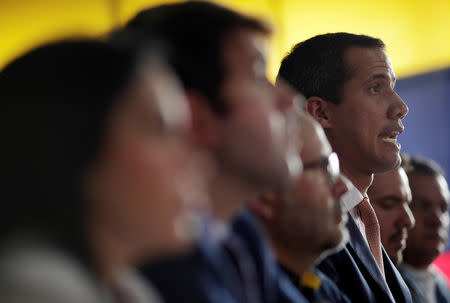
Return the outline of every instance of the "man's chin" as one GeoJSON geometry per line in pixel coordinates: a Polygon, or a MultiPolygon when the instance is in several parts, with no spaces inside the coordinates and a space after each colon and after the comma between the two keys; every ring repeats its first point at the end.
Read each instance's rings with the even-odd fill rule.
{"type": "Polygon", "coordinates": [[[392,169],[395,169],[401,166],[402,162],[402,160],[400,156],[400,153],[397,153],[395,162],[394,163],[394,168],[392,169]]]}
{"type": "Polygon", "coordinates": [[[396,265],[398,265],[402,263],[403,261],[403,250],[402,252],[398,252],[398,253],[395,258],[391,258],[392,262],[396,265]]]}
{"type": "Polygon", "coordinates": [[[383,173],[398,168],[401,164],[401,159],[399,153],[396,153],[388,155],[380,159],[378,159],[377,163],[376,168],[373,169],[373,173],[383,173]]]}

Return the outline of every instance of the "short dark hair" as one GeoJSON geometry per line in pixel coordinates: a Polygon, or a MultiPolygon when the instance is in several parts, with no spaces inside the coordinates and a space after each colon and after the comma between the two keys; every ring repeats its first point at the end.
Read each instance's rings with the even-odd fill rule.
{"type": "Polygon", "coordinates": [[[418,156],[411,156],[407,155],[403,157],[402,166],[405,170],[408,175],[409,176],[414,173],[422,174],[431,177],[437,177],[441,176],[445,177],[445,173],[438,163],[430,159],[424,157],[418,156]]]}
{"type": "Polygon", "coordinates": [[[344,59],[346,50],[351,47],[378,48],[386,47],[382,40],[368,36],[340,32],[338,33],[329,33],[315,36],[309,39],[295,45],[292,49],[282,60],[279,71],[278,76],[289,83],[292,87],[300,92],[307,98],[314,96],[320,97],[336,104],[340,103],[340,91],[342,86],[352,75],[344,59]]]}
{"type": "Polygon", "coordinates": [[[194,89],[207,97],[210,106],[217,114],[225,114],[228,110],[227,105],[218,96],[218,92],[224,78],[225,69],[223,62],[222,44],[225,35],[236,29],[243,28],[251,29],[264,34],[270,34],[270,28],[264,23],[259,20],[241,14],[216,4],[200,1],[187,1],[189,2],[162,5],[143,10],[127,23],[126,28],[148,33],[166,42],[171,49],[168,59],[186,89],[194,89]]]}

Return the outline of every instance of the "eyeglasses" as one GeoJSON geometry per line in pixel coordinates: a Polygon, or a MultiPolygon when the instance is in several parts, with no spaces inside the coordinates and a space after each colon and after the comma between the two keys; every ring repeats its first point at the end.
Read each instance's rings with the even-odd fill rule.
{"type": "Polygon", "coordinates": [[[326,158],[320,159],[320,160],[309,163],[304,163],[303,168],[305,170],[317,168],[325,168],[330,178],[330,180],[332,184],[336,184],[338,182],[340,174],[339,161],[337,154],[333,152],[326,158]]]}

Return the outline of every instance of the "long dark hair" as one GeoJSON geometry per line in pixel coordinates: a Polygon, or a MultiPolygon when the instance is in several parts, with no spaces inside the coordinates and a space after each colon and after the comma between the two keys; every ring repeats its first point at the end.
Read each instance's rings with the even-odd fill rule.
{"type": "Polygon", "coordinates": [[[91,262],[87,243],[85,217],[87,205],[82,192],[83,177],[87,167],[95,158],[102,142],[105,118],[114,102],[130,83],[136,70],[136,59],[129,50],[119,49],[103,42],[79,39],[48,44],[25,54],[8,65],[0,72],[0,171],[4,177],[0,187],[0,191],[3,208],[0,214],[0,241],[4,242],[14,233],[30,230],[49,239],[67,249],[80,255],[84,261],[91,262]]]}

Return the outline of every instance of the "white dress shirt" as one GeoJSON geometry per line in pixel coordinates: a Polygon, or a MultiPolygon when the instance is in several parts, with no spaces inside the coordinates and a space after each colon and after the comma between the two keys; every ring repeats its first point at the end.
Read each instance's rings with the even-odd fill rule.
{"type": "Polygon", "coordinates": [[[344,206],[352,217],[366,242],[368,245],[365,229],[364,223],[362,221],[356,208],[357,205],[362,202],[364,198],[363,196],[350,180],[343,175],[341,175],[348,189],[348,190],[341,198],[344,206]]]}

